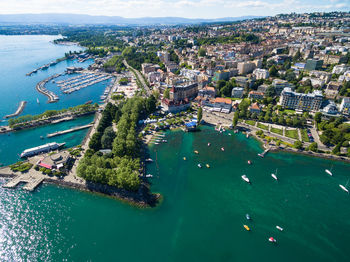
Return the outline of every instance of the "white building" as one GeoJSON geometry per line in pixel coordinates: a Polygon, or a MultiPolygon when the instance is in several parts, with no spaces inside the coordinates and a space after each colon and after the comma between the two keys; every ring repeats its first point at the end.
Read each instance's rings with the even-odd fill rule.
{"type": "Polygon", "coordinates": [[[345,97],[345,99],[344,97],[340,105],[340,112],[342,112],[344,114],[349,115],[350,113],[350,99],[349,97],[345,97]]]}
{"type": "Polygon", "coordinates": [[[332,74],[343,74],[350,68],[344,64],[340,64],[342,65],[336,65],[333,67],[332,74]]]}
{"type": "Polygon", "coordinates": [[[234,98],[242,98],[244,93],[244,88],[240,87],[235,87],[232,89],[231,96],[234,98]]]}
{"type": "Polygon", "coordinates": [[[256,79],[267,79],[269,76],[269,71],[265,69],[256,68],[253,72],[253,76],[254,75],[256,79]]]}
{"type": "Polygon", "coordinates": [[[314,90],[313,93],[307,94],[293,92],[291,88],[284,88],[284,89],[281,94],[280,100],[279,104],[286,108],[301,110],[310,111],[317,111],[320,109],[323,98],[322,92],[319,90],[314,90]]]}

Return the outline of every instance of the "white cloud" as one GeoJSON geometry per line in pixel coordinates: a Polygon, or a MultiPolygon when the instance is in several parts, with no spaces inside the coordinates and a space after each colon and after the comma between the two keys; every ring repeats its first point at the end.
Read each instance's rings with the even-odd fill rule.
{"type": "Polygon", "coordinates": [[[349,0],[265,0],[250,0],[246,1],[238,0],[130,0],[132,1],[124,0],[0,0],[0,13],[4,14],[9,13],[78,13],[94,15],[104,15],[130,17],[161,16],[201,17],[212,18],[231,16],[260,15],[272,15],[278,13],[289,13],[294,11],[301,12],[306,12],[328,10],[350,10],[350,5],[349,0]]]}

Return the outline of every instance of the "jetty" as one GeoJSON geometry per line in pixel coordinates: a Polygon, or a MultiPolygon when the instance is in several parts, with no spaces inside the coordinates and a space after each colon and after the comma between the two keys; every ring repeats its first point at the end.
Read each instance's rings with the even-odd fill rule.
{"type": "Polygon", "coordinates": [[[23,189],[29,191],[34,191],[44,180],[44,178],[42,177],[34,178],[36,177],[26,177],[19,175],[14,178],[10,180],[5,184],[2,186],[5,188],[16,188],[19,184],[24,183],[25,183],[23,189]]]}
{"type": "Polygon", "coordinates": [[[82,126],[72,128],[67,130],[54,132],[55,133],[51,133],[47,135],[47,138],[53,137],[65,134],[73,132],[84,129],[89,128],[93,126],[93,124],[90,124],[82,126]]]}
{"type": "Polygon", "coordinates": [[[60,61],[58,60],[54,61],[53,61],[38,68],[26,74],[26,76],[31,76],[33,74],[38,72],[38,71],[47,69],[51,66],[55,65],[60,61]]]}
{"type": "Polygon", "coordinates": [[[11,114],[5,116],[4,118],[10,118],[15,117],[22,113],[22,112],[24,109],[27,102],[25,101],[21,101],[19,106],[15,113],[11,114]]]}
{"type": "Polygon", "coordinates": [[[62,75],[60,74],[55,74],[39,82],[36,86],[36,90],[40,93],[48,97],[48,103],[53,103],[58,101],[59,100],[58,96],[51,91],[47,90],[45,87],[46,83],[53,79],[58,77],[62,75]]]}
{"type": "Polygon", "coordinates": [[[258,154],[258,156],[262,157],[262,159],[265,155],[265,154],[269,152],[271,148],[270,147],[266,149],[265,148],[264,152],[258,154]]]}

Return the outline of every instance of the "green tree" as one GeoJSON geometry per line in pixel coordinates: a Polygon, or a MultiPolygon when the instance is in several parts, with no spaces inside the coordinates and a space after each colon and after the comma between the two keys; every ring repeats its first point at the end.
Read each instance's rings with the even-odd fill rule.
{"type": "Polygon", "coordinates": [[[101,145],[103,149],[110,149],[112,148],[112,144],[114,139],[116,135],[112,127],[112,126],[106,128],[101,138],[101,145]]]}
{"type": "Polygon", "coordinates": [[[298,140],[294,142],[294,148],[299,149],[303,148],[302,147],[302,142],[298,140]]]}
{"type": "Polygon", "coordinates": [[[164,98],[169,99],[170,97],[170,89],[168,88],[167,87],[164,91],[163,96],[164,98]]]}
{"type": "Polygon", "coordinates": [[[200,48],[198,52],[198,54],[201,58],[202,57],[206,56],[206,50],[204,48],[200,48]]]}
{"type": "Polygon", "coordinates": [[[146,104],[145,102],[146,107],[146,111],[149,113],[152,113],[156,111],[156,106],[157,102],[156,98],[152,95],[146,99],[146,104]]]}
{"type": "Polygon", "coordinates": [[[318,150],[318,144],[315,142],[314,142],[310,144],[309,149],[310,150],[314,152],[317,152],[318,150]]]}
{"type": "Polygon", "coordinates": [[[271,77],[277,77],[278,75],[278,71],[275,65],[272,65],[269,70],[269,73],[271,77]]]}
{"type": "Polygon", "coordinates": [[[320,123],[322,119],[322,113],[320,112],[316,112],[314,116],[314,121],[315,119],[316,123],[320,123]]]}
{"type": "Polygon", "coordinates": [[[92,136],[90,141],[89,142],[89,148],[95,151],[99,151],[97,150],[101,149],[101,133],[99,132],[95,132],[92,136]]]}
{"type": "Polygon", "coordinates": [[[233,124],[232,122],[234,128],[236,128],[236,127],[238,123],[239,116],[239,112],[237,109],[234,114],[233,120],[233,124]]]}
{"type": "Polygon", "coordinates": [[[197,113],[197,117],[198,125],[199,125],[202,119],[202,113],[203,115],[202,109],[203,108],[199,107],[197,113]]]}

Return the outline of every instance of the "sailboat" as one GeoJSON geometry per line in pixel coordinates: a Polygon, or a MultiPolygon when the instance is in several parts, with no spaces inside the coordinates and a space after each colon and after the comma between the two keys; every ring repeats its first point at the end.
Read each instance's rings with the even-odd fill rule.
{"type": "Polygon", "coordinates": [[[278,168],[277,170],[276,168],[276,174],[272,173],[271,176],[276,180],[278,180],[277,175],[278,168]]]}

